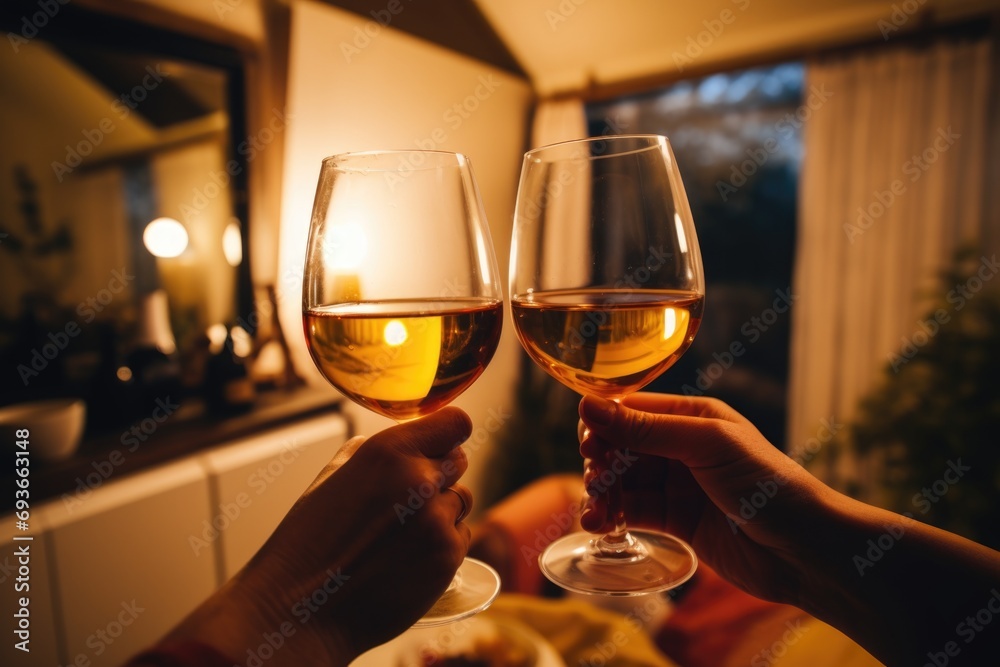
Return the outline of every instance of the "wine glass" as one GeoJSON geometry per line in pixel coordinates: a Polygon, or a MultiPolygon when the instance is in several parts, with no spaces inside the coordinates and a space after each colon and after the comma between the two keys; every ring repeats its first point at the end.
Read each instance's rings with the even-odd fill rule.
{"type": "MultiPolygon", "coordinates": [[[[704,281],[700,251],[687,198],[667,138],[656,135],[626,135],[573,141],[542,147],[525,154],[518,190],[510,262],[510,293],[512,316],[517,336],[532,360],[563,384],[580,393],[618,401],[645,386],[676,361],[691,344],[700,323],[704,297],[704,281]]],[[[628,531],[623,513],[621,475],[631,464],[628,456],[620,455],[600,483],[606,484],[614,530],[602,537],[584,533],[572,533],[553,542],[538,559],[543,573],[557,585],[575,592],[624,596],[663,591],[678,586],[693,575],[698,563],[692,548],[677,537],[653,531],[628,531]]]]}
{"type": "MultiPolygon", "coordinates": [[[[382,151],[336,155],[323,160],[313,209],[304,269],[303,312],[305,334],[311,356],[323,376],[348,398],[370,410],[400,422],[414,420],[442,408],[469,387],[486,368],[498,345],[504,315],[500,280],[487,223],[469,160],[461,154],[432,151],[382,151]]],[[[416,626],[434,626],[459,620],[489,607],[499,591],[500,581],[496,572],[486,564],[466,558],[448,589],[416,626]]]]}

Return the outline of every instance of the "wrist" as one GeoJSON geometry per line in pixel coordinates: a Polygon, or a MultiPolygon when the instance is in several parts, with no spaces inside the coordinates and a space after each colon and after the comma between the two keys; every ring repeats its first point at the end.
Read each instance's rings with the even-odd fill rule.
{"type": "MultiPolygon", "coordinates": [[[[230,658],[238,665],[265,661],[272,667],[295,666],[305,664],[326,667],[345,667],[357,656],[333,632],[323,633],[313,627],[314,623],[303,623],[292,613],[293,603],[286,604],[268,595],[258,594],[261,587],[248,584],[238,575],[218,590],[164,638],[160,644],[194,641],[205,645],[230,658]]],[[[288,590],[280,587],[266,587],[266,590],[288,590]]]]}

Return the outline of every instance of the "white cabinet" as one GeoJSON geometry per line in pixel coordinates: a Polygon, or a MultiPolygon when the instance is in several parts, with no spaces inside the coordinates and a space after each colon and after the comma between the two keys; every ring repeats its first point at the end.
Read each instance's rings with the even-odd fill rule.
{"type": "Polygon", "coordinates": [[[71,509],[60,501],[44,507],[49,530],[50,572],[56,595],[63,664],[85,664],[77,656],[85,656],[95,665],[120,665],[138,649],[154,641],[216,588],[216,575],[211,557],[197,558],[188,545],[188,538],[209,514],[208,482],[203,468],[196,461],[188,460],[130,476],[96,490],[89,500],[71,509]]]}
{"type": "Polygon", "coordinates": [[[16,562],[9,536],[14,534],[14,516],[0,518],[0,534],[7,543],[0,554],[0,600],[2,610],[0,664],[15,666],[91,664],[95,667],[116,666],[156,640],[247,561],[269,535],[299,495],[344,442],[349,428],[341,415],[328,415],[269,431],[151,470],[108,481],[80,502],[68,504],[56,498],[31,510],[31,654],[16,650],[13,645],[16,562]]]}
{"type": "MultiPolygon", "coordinates": [[[[278,430],[232,446],[218,448],[202,457],[212,487],[212,525],[205,524],[204,535],[211,536],[218,531],[217,550],[220,560],[220,581],[226,581],[241,568],[265,541],[296,500],[315,478],[347,437],[347,423],[339,417],[314,420],[290,430],[278,430]]],[[[204,542],[195,542],[195,547],[203,547],[204,542]]]]}

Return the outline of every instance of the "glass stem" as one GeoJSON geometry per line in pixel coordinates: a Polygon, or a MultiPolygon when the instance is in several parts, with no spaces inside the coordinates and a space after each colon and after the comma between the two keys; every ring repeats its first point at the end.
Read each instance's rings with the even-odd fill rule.
{"type": "Polygon", "coordinates": [[[623,483],[621,477],[617,475],[608,493],[608,503],[609,513],[615,526],[609,533],[604,536],[603,541],[606,545],[620,549],[626,546],[629,539],[624,510],[624,504],[623,483]]]}
{"type": "MultiPolygon", "coordinates": [[[[612,530],[600,539],[596,544],[603,555],[611,557],[630,557],[636,555],[637,542],[628,532],[625,516],[624,503],[623,473],[619,474],[612,469],[614,478],[608,492],[608,510],[614,526],[612,530]]],[[[615,403],[620,403],[620,399],[615,399],[615,403]]]]}

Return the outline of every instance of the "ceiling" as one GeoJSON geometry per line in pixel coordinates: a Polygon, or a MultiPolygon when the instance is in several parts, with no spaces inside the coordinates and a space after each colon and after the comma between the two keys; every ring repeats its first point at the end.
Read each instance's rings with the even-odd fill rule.
{"type": "Polygon", "coordinates": [[[921,24],[923,20],[951,21],[1000,6],[1000,2],[981,0],[701,0],[696,2],[676,0],[474,0],[528,74],[540,95],[649,79],[679,79],[689,74],[717,70],[724,64],[738,64],[780,55],[799,56],[810,50],[869,39],[882,39],[882,27],[890,39],[921,24]],[[894,8],[914,8],[913,17],[898,9],[894,17],[894,8]],[[891,22],[894,18],[902,29],[897,32],[891,22]]]}
{"type": "MultiPolygon", "coordinates": [[[[400,11],[390,17],[391,25],[528,78],[540,96],[583,91],[593,98],[710,72],[781,58],[797,58],[819,50],[865,41],[890,40],[930,24],[947,24],[1000,9],[1000,0],[691,0],[427,0],[409,5],[415,0],[394,0],[400,11]]],[[[324,0],[370,19],[394,1],[374,2],[368,0],[324,0]]]]}

